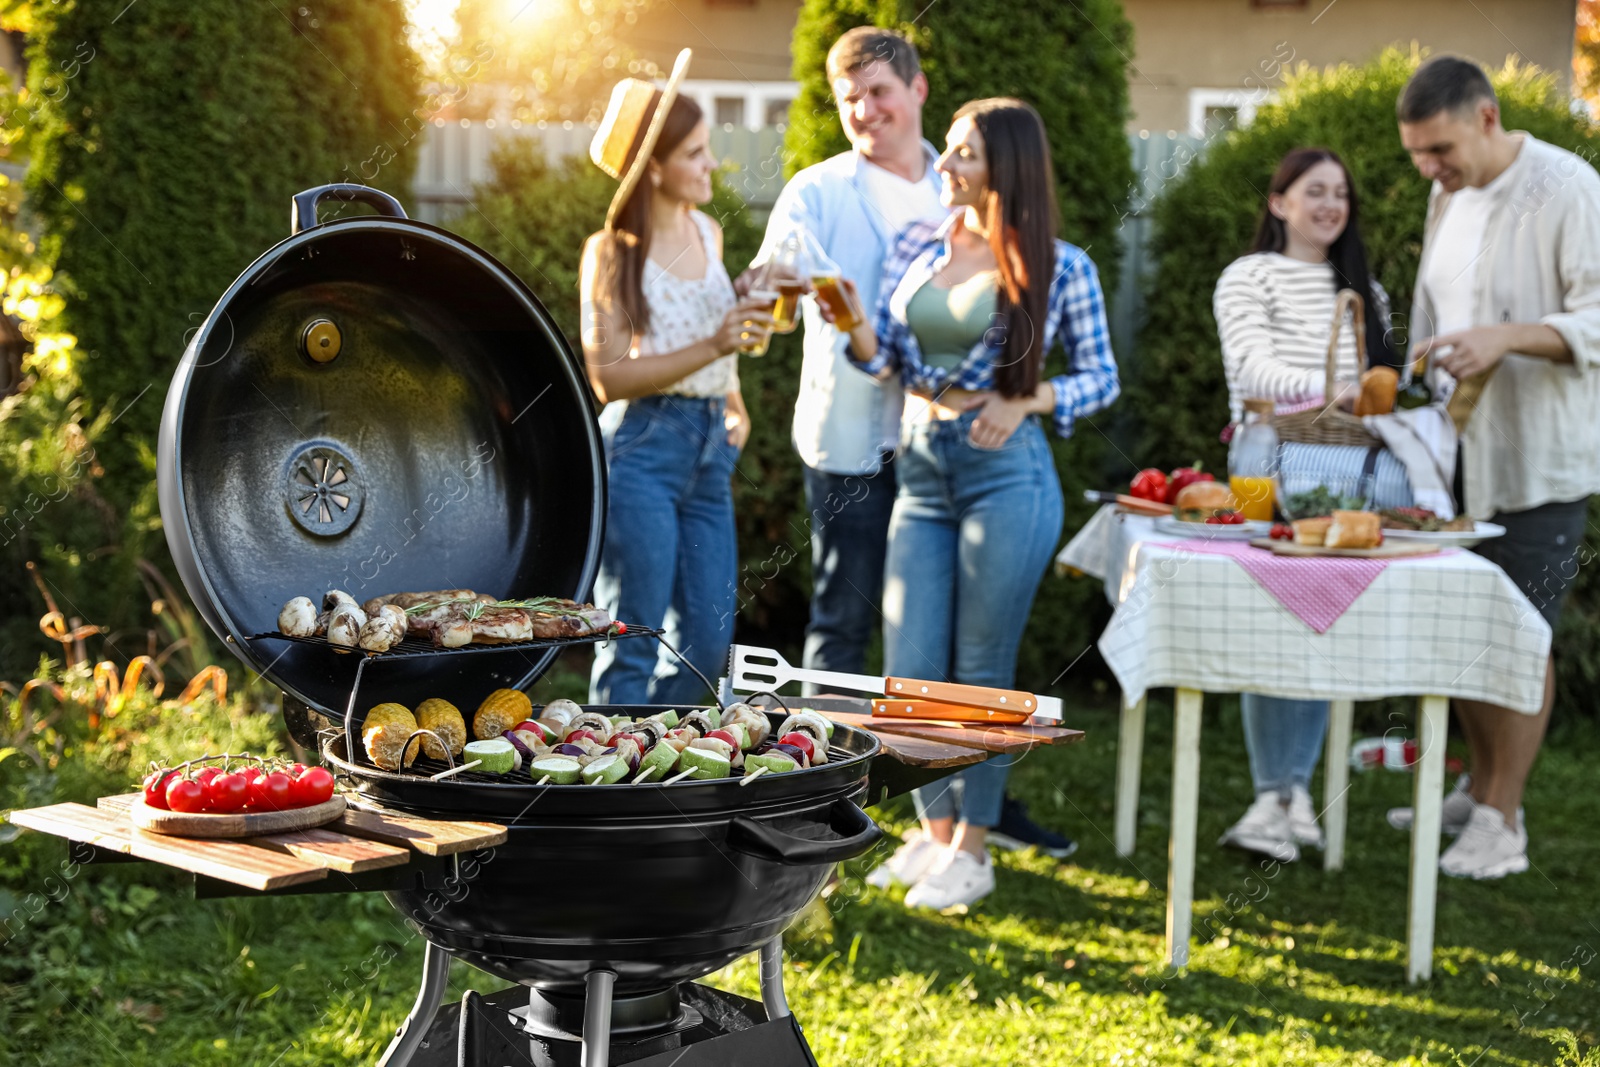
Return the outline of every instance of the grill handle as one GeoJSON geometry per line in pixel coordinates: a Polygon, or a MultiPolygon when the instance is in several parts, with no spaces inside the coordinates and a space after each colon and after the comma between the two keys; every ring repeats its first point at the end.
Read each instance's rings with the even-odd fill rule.
{"type": "Polygon", "coordinates": [[[842,836],[836,840],[820,841],[797,837],[767,824],[745,816],[738,816],[729,821],[726,841],[731,848],[755,857],[787,866],[808,866],[838,863],[860,855],[882,838],[883,832],[865,811],[848,799],[838,799],[828,809],[828,827],[842,836]]]}
{"type": "Polygon", "coordinates": [[[353,183],[333,183],[312,188],[292,196],[291,236],[318,225],[318,210],[321,202],[330,197],[344,201],[364,203],[373,208],[381,215],[406,219],[406,214],[398,199],[375,188],[353,183]]]}

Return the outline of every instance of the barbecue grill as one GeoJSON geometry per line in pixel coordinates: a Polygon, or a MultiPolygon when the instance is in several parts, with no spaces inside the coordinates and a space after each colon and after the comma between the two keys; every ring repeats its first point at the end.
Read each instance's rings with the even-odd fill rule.
{"type": "MultiPolygon", "coordinates": [[[[286,692],[293,731],[357,791],[357,801],[397,813],[504,823],[509,838],[490,853],[393,876],[387,897],[427,939],[425,978],[417,1003],[382,1063],[608,1063],[664,1064],[814,1064],[781,993],[781,933],[820,892],[833,864],[866,851],[882,834],[861,808],[879,741],[870,733],[839,725],[824,766],[757,778],[601,787],[551,786],[470,772],[432,781],[426,759],[408,773],[377,770],[359,746],[360,721],[374,704],[442,696],[469,710],[494,688],[530,686],[567,642],[548,641],[442,651],[410,642],[375,657],[274,633],[278,609],[289,597],[343,588],[359,599],[391,591],[462,587],[510,598],[557,594],[585,600],[597,569],[606,501],[604,452],[581,364],[534,295],[491,256],[446,231],[408,219],[393,198],[365,186],[330,185],[295,196],[291,235],[253,262],[223,295],[188,347],[169,389],[159,442],[159,497],[169,544],[184,584],[208,624],[243,661],[286,692]],[[692,983],[740,956],[762,951],[763,1005],[692,983]],[[439,1009],[452,957],[518,984],[511,991],[439,1009]],[[318,205],[328,199],[363,202],[378,213],[319,223],[318,205]]],[[[591,639],[660,640],[660,633],[636,628],[591,639]]],[[[661,709],[618,705],[595,710],[641,718],[661,709]]]]}

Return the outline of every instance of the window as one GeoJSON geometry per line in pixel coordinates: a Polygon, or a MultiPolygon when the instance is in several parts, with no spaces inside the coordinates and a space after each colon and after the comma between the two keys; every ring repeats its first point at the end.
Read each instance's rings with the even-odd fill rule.
{"type": "Polygon", "coordinates": [[[1277,94],[1260,89],[1217,89],[1197,88],[1189,91],[1189,135],[1203,139],[1218,136],[1230,130],[1249,126],[1258,107],[1272,99],[1277,94]]]}
{"type": "Polygon", "coordinates": [[[770,99],[765,102],[764,124],[769,126],[786,125],[792,100],[785,98],[780,99],[770,99]]]}
{"type": "Polygon", "coordinates": [[[713,102],[714,121],[718,125],[728,125],[739,126],[744,124],[745,118],[745,101],[743,97],[716,96],[713,102]]]}

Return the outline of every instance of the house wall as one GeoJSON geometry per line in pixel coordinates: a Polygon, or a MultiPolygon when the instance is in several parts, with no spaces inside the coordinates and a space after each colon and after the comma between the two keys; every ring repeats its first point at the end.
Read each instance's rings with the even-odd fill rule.
{"type": "Polygon", "coordinates": [[[1279,65],[1306,62],[1314,67],[1364,61],[1389,44],[1407,47],[1415,40],[1433,51],[1467,55],[1494,69],[1512,55],[1556,73],[1569,85],[1576,19],[1576,0],[1331,0],[1311,0],[1304,4],[1251,0],[1124,0],[1125,9],[1136,33],[1129,80],[1134,129],[1191,131],[1190,90],[1198,88],[1228,91],[1244,106],[1260,99],[1279,65]]]}
{"type": "MultiPolygon", "coordinates": [[[[1128,128],[1199,133],[1190,110],[1200,102],[1191,91],[1209,89],[1216,105],[1249,110],[1263,98],[1281,65],[1305,62],[1315,66],[1364,61],[1389,43],[1408,47],[1413,40],[1435,51],[1458,52],[1496,68],[1511,54],[1558,74],[1569,83],[1576,16],[1575,0],[1123,0],[1136,36],[1129,79],[1132,117],[1128,128]]],[[[678,0],[656,5],[642,15],[628,43],[666,70],[678,48],[694,47],[693,79],[729,83],[789,82],[791,75],[790,41],[801,0],[678,0]]],[[[758,125],[752,103],[746,124],[758,125]]]]}

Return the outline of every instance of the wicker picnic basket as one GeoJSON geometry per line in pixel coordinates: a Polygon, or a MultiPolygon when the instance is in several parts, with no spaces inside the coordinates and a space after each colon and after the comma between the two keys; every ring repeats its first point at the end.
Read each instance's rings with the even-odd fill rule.
{"type": "Polygon", "coordinates": [[[1362,419],[1340,408],[1337,401],[1337,359],[1339,338],[1347,310],[1351,310],[1356,346],[1358,368],[1364,369],[1367,364],[1364,322],[1364,303],[1360,293],[1344,288],[1337,296],[1326,356],[1325,406],[1275,417],[1273,423],[1280,440],[1288,443],[1354,446],[1368,448],[1381,445],[1381,441],[1367,430],[1362,419]]]}

